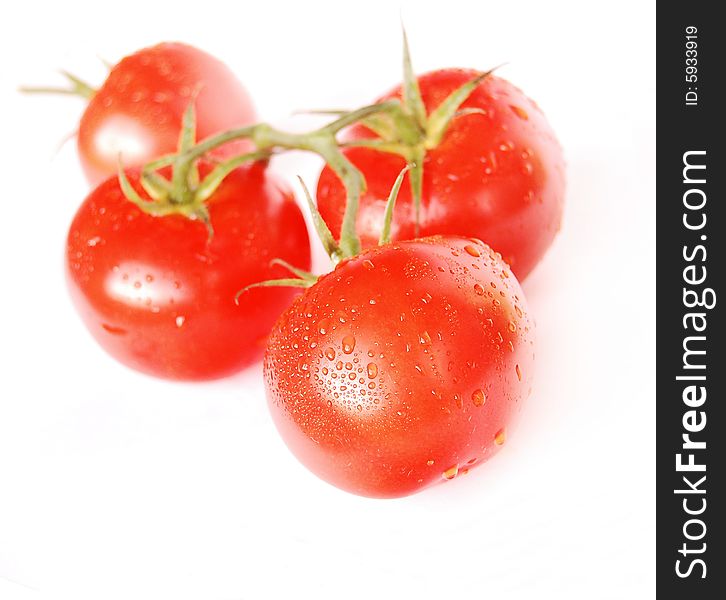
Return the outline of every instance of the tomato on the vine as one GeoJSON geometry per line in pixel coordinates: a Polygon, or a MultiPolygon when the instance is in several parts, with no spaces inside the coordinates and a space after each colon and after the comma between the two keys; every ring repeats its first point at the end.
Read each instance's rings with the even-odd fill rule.
{"type": "MultiPolygon", "coordinates": [[[[66,255],[68,280],[72,298],[90,332],[105,350],[124,364],[149,374],[175,379],[198,380],[220,377],[236,372],[260,357],[273,323],[290,302],[295,291],[281,288],[253,289],[236,303],[235,298],[240,287],[287,272],[269,261],[278,257],[305,269],[310,267],[309,239],[303,216],[288,188],[267,170],[266,163],[258,162],[233,170],[204,204],[212,230],[211,235],[203,221],[180,214],[150,215],[126,198],[116,176],[105,181],[88,196],[79,209],[69,230],[66,255]]],[[[138,169],[127,170],[128,182],[142,195],[138,169]]],[[[210,165],[201,164],[202,176],[210,171],[210,165]]]]}
{"type": "Polygon", "coordinates": [[[273,327],[264,361],[266,388],[273,419],[287,445],[300,461],[319,477],[347,491],[371,497],[400,497],[464,473],[491,457],[505,441],[508,427],[530,389],[533,354],[533,329],[520,285],[500,256],[478,240],[438,236],[374,247],[344,261],[299,296],[273,327]]]}
{"type": "MultiPolygon", "coordinates": [[[[565,189],[564,162],[562,150],[541,110],[517,88],[504,79],[490,74],[482,79],[460,106],[460,112],[453,116],[442,138],[434,144],[424,137],[423,179],[418,234],[422,236],[440,234],[472,236],[481,239],[501,254],[520,280],[527,276],[551,244],[560,226],[565,189]]],[[[405,159],[397,154],[364,147],[350,147],[345,156],[365,175],[368,190],[361,199],[357,228],[364,247],[375,245],[379,236],[390,185],[405,164],[405,159]]],[[[445,69],[431,72],[418,77],[421,98],[428,118],[458,88],[481,74],[473,70],[445,69]]],[[[345,207],[345,191],[338,177],[327,167],[322,171],[317,188],[318,208],[335,236],[339,233],[345,207]]],[[[404,185],[397,203],[392,227],[394,241],[416,238],[416,215],[410,187],[404,185]]],[[[356,125],[347,132],[346,142],[353,143],[373,137],[372,132],[363,125],[356,125]]],[[[380,101],[402,97],[400,86],[382,97],[380,101]]]]}
{"type": "MultiPolygon", "coordinates": [[[[80,121],[78,132],[78,147],[81,164],[89,181],[96,184],[117,172],[120,154],[125,166],[139,166],[161,155],[176,151],[183,114],[194,99],[197,115],[197,138],[201,139],[216,133],[255,122],[256,114],[247,91],[228,67],[212,56],[194,47],[179,43],[162,43],[141,50],[124,58],[113,67],[103,85],[92,95],[80,121]]],[[[236,144],[224,153],[238,152],[247,146],[236,144]]]]}

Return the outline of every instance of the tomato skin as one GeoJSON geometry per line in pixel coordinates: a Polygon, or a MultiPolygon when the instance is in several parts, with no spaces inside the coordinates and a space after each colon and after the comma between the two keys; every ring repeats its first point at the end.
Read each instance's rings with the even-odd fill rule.
{"type": "MultiPolygon", "coordinates": [[[[268,172],[264,164],[259,163],[231,172],[207,203],[214,235],[210,243],[204,223],[179,215],[155,217],[143,212],[123,196],[116,177],[110,178],[90,193],[77,212],[68,233],[66,257],[67,277],[72,299],[91,334],[109,354],[131,368],[160,377],[182,380],[203,380],[226,376],[246,367],[261,356],[274,321],[290,303],[296,291],[286,288],[250,289],[235,303],[235,293],[248,284],[288,275],[282,268],[268,266],[271,259],[280,258],[307,270],[310,266],[309,240],[303,217],[289,189],[268,172]]],[[[128,170],[129,180],[140,193],[138,169],[128,170]]]]}
{"type": "MultiPolygon", "coordinates": [[[[220,61],[199,49],[180,43],[162,43],[142,50],[123,58],[110,72],[105,82],[91,99],[81,119],[78,132],[78,149],[82,167],[89,182],[95,185],[117,172],[120,153],[125,166],[139,166],[161,155],[176,151],[183,115],[196,92],[197,140],[225,130],[254,123],[257,117],[248,93],[233,73],[220,61]]],[[[249,144],[234,144],[226,148],[224,155],[247,148],[249,144]]]]}
{"type": "Polygon", "coordinates": [[[271,334],[264,362],[266,390],[273,419],[289,449],[315,474],[339,488],[368,497],[396,497],[411,494],[481,463],[499,449],[508,426],[529,391],[533,356],[533,330],[520,286],[500,257],[480,242],[454,237],[433,237],[372,248],[344,262],[310,288],[280,317],[271,334]]]}
{"type": "MultiPolygon", "coordinates": [[[[540,109],[517,88],[507,81],[491,75],[481,82],[462,107],[485,110],[486,114],[468,114],[454,119],[438,147],[428,151],[424,163],[423,195],[420,217],[420,235],[446,234],[472,236],[482,240],[501,253],[519,279],[525,278],[538,262],[552,242],[560,226],[565,189],[564,160],[561,148],[540,109]]],[[[364,148],[346,149],[346,155],[363,173],[367,181],[367,193],[362,197],[357,226],[364,247],[375,245],[378,240],[387,198],[394,180],[405,164],[402,157],[364,148]]],[[[422,75],[418,79],[425,106],[430,113],[456,88],[478,75],[475,70],[445,69],[422,75]]],[[[334,235],[339,235],[345,204],[345,190],[334,173],[327,167],[322,171],[317,188],[317,202],[321,213],[334,235]]],[[[394,240],[415,238],[415,213],[408,182],[401,187],[394,215],[392,230],[394,240]]],[[[348,141],[370,137],[370,131],[356,125],[347,134],[348,141]]],[[[400,98],[400,87],[380,99],[400,98]]]]}

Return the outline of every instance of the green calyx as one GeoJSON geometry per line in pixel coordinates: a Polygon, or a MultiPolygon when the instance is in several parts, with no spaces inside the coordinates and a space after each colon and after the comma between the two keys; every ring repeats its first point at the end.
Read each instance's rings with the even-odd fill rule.
{"type": "Polygon", "coordinates": [[[236,167],[250,161],[269,158],[269,152],[253,152],[232,158],[216,165],[204,179],[200,181],[197,158],[193,151],[195,146],[196,116],[192,100],[183,117],[177,154],[165,156],[144,166],[141,171],[140,182],[149,199],[144,199],[129,182],[119,156],[119,183],[122,191],[128,200],[136,205],[144,212],[153,216],[163,216],[178,214],[193,220],[198,220],[206,226],[210,240],[213,235],[213,228],[209,218],[209,213],[205,203],[229,173],[236,167]],[[157,171],[165,167],[171,167],[171,179],[166,178],[157,171]]]}
{"type": "Polygon", "coordinates": [[[441,142],[449,126],[454,119],[473,114],[484,114],[482,110],[474,108],[460,108],[480,83],[493,73],[492,69],[475,77],[455,90],[438,106],[431,112],[427,114],[418,83],[412,65],[406,32],[403,30],[403,81],[401,101],[388,101],[395,103],[385,111],[361,120],[362,124],[372,131],[376,137],[371,139],[356,140],[345,145],[352,147],[367,147],[386,152],[397,154],[403,157],[409,165],[409,180],[416,213],[416,233],[418,234],[421,201],[422,197],[424,160],[427,152],[437,147],[441,142]]]}

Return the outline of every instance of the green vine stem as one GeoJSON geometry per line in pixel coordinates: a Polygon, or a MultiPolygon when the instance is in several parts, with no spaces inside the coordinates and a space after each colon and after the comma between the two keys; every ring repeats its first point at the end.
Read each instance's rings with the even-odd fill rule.
{"type": "MultiPolygon", "coordinates": [[[[200,218],[206,215],[205,201],[208,200],[229,172],[247,162],[266,159],[281,150],[300,150],[312,152],[323,158],[345,184],[347,200],[339,241],[331,243],[332,236],[328,230],[324,245],[334,263],[360,252],[360,241],[355,227],[360,195],[365,191],[365,181],[361,173],[346,157],[336,137],[344,128],[377,114],[387,114],[394,120],[401,118],[401,107],[398,101],[392,100],[345,113],[326,125],[307,133],[290,133],[279,130],[265,123],[230,130],[210,137],[196,144],[192,144],[195,122],[193,102],[185,114],[177,153],[164,156],[142,167],[141,182],[152,201],[141,200],[121,172],[119,176],[122,189],[128,198],[147,213],[154,215],[177,213],[200,218]],[[201,181],[196,181],[195,172],[197,161],[216,148],[232,141],[246,138],[255,144],[256,151],[231,158],[219,164],[201,181]],[[170,181],[163,177],[157,170],[171,166],[172,174],[170,181]]],[[[307,190],[304,190],[311,208],[315,206],[307,190]]],[[[325,224],[318,215],[316,226],[321,232],[317,222],[325,224]]]]}

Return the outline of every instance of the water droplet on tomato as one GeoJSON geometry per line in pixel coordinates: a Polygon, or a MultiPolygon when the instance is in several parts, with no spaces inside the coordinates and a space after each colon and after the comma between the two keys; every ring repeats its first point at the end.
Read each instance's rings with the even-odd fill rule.
{"type": "Polygon", "coordinates": [[[355,347],[356,341],[353,335],[346,335],[342,341],[342,348],[344,353],[348,354],[352,353],[355,347]]]}
{"type": "Polygon", "coordinates": [[[477,282],[474,286],[474,290],[476,294],[481,296],[482,295],[484,294],[484,288],[478,283],[477,282]]]}
{"type": "Polygon", "coordinates": [[[367,366],[367,371],[368,377],[372,379],[376,377],[378,373],[378,368],[376,364],[374,363],[369,363],[367,366]]]}
{"type": "Polygon", "coordinates": [[[331,347],[330,347],[325,350],[325,356],[331,361],[335,359],[336,355],[336,354],[335,350],[331,347]]]}
{"type": "Polygon", "coordinates": [[[511,320],[508,324],[508,327],[509,331],[513,333],[516,332],[516,324],[512,321],[511,320]]]}
{"type": "Polygon", "coordinates": [[[434,460],[433,459],[429,459],[426,464],[428,465],[426,466],[432,466],[434,464],[434,460]]]}
{"type": "Polygon", "coordinates": [[[472,394],[472,400],[475,406],[480,407],[484,405],[486,401],[486,394],[480,389],[476,389],[472,394]]]}
{"type": "Polygon", "coordinates": [[[319,332],[321,335],[325,335],[329,329],[330,325],[328,319],[323,319],[319,322],[318,327],[319,332]]]}
{"type": "Polygon", "coordinates": [[[365,269],[371,270],[373,269],[375,265],[374,264],[371,260],[368,259],[364,260],[363,263],[362,263],[365,269]]]}
{"type": "Polygon", "coordinates": [[[519,364],[516,364],[515,369],[519,381],[523,380],[522,379],[522,373],[519,364]]]}
{"type": "Polygon", "coordinates": [[[479,257],[482,255],[481,254],[477,247],[473,245],[469,244],[464,247],[465,251],[470,255],[474,257],[479,257]]]}
{"type": "Polygon", "coordinates": [[[423,331],[423,332],[419,334],[419,343],[422,345],[430,345],[431,343],[431,338],[427,331],[423,331]]]}
{"type": "Polygon", "coordinates": [[[528,120],[528,113],[522,108],[518,106],[512,105],[511,104],[510,108],[514,114],[523,120],[528,120]]]}
{"type": "Polygon", "coordinates": [[[442,473],[442,477],[447,480],[451,480],[455,478],[457,476],[459,468],[458,465],[453,465],[453,466],[447,469],[442,473]]]}
{"type": "Polygon", "coordinates": [[[502,428],[496,432],[494,440],[495,444],[500,446],[504,444],[506,440],[506,432],[504,428],[502,428]]]}
{"type": "Polygon", "coordinates": [[[102,325],[103,329],[112,334],[117,335],[125,335],[127,332],[127,330],[123,328],[104,323],[102,325]]]}
{"type": "Polygon", "coordinates": [[[184,325],[185,321],[185,316],[181,315],[180,315],[175,318],[175,323],[178,328],[180,328],[184,325]]]}

